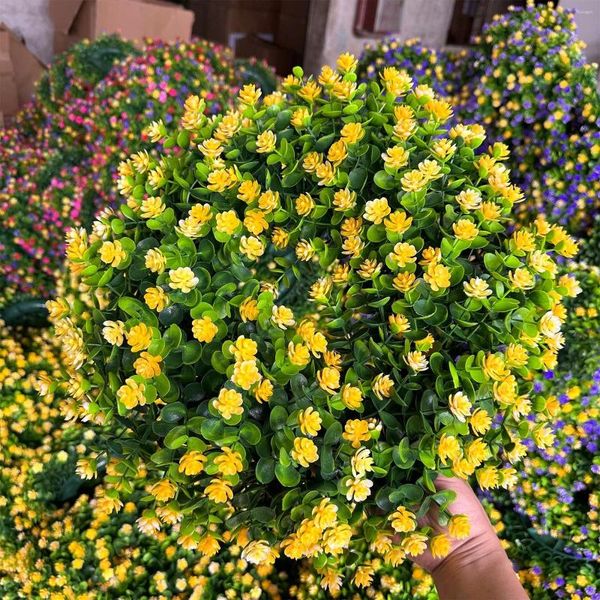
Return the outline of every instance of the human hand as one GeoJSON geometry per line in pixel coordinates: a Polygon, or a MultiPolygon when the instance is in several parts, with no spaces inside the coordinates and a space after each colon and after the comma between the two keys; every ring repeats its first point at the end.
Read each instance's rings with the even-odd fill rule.
{"type": "MultiPolygon", "coordinates": [[[[469,558],[480,557],[482,554],[502,550],[500,543],[482,505],[468,483],[458,478],[450,478],[438,476],[434,482],[438,490],[450,490],[455,492],[456,497],[449,507],[449,512],[453,515],[464,515],[468,518],[470,526],[469,535],[461,539],[451,538],[451,551],[446,557],[433,557],[430,549],[413,559],[415,563],[432,573],[444,562],[450,560],[458,560],[462,562],[470,562],[469,558]]],[[[432,510],[420,521],[420,525],[429,526],[438,534],[448,534],[447,528],[439,526],[437,510],[432,510]]]]}
{"type": "Polygon", "coordinates": [[[435,557],[429,548],[422,554],[413,560],[431,573],[441,600],[526,600],[528,596],[521,585],[503,548],[480,502],[468,483],[456,478],[448,478],[439,476],[434,482],[438,490],[453,490],[456,494],[456,498],[449,506],[449,512],[453,515],[464,515],[468,517],[470,524],[469,534],[459,539],[449,535],[448,528],[439,526],[436,510],[431,511],[420,521],[421,525],[430,527],[439,535],[443,534],[450,538],[451,547],[448,555],[435,557]]]}

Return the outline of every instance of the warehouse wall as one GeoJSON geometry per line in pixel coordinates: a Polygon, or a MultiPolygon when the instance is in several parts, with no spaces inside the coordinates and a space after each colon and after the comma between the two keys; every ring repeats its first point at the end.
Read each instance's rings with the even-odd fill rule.
{"type": "Polygon", "coordinates": [[[24,38],[29,49],[41,60],[46,63],[50,61],[52,54],[52,43],[53,29],[48,12],[48,0],[0,0],[0,22],[4,22],[7,26],[24,38]]]}
{"type": "MultiPolygon", "coordinates": [[[[334,64],[338,55],[346,51],[359,55],[365,43],[379,39],[354,35],[355,2],[348,0],[312,0],[310,9],[304,66],[310,72],[318,72],[323,64],[334,64]]],[[[454,5],[454,0],[404,0],[398,22],[389,24],[389,31],[396,31],[398,37],[405,40],[415,37],[421,38],[424,43],[438,48],[445,43],[454,5]]]]}
{"type": "Polygon", "coordinates": [[[585,41],[588,46],[585,51],[588,61],[593,62],[600,62],[600,0],[562,0],[559,5],[569,9],[574,9],[576,12],[575,20],[578,27],[579,37],[585,41]]]}

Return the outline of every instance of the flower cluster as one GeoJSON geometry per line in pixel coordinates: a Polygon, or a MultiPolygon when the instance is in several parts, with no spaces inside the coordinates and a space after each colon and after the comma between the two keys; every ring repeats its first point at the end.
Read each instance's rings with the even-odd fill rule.
{"type": "MultiPolygon", "coordinates": [[[[235,109],[207,119],[202,98],[189,96],[178,122],[152,124],[149,135],[158,146],[151,152],[137,152],[119,166],[119,189],[125,200],[118,212],[101,215],[90,233],[78,228],[69,235],[68,266],[93,292],[93,310],[59,298],[47,305],[66,356],[66,380],[72,382],[70,408],[86,421],[108,426],[104,451],[124,480],[144,463],[147,470],[148,509],[162,528],[173,514],[181,520],[180,545],[204,552],[225,542],[225,531],[250,536],[242,557],[254,564],[269,565],[281,554],[294,559],[312,559],[326,581],[337,581],[338,564],[351,542],[376,543],[377,556],[392,567],[430,547],[439,557],[450,551],[451,539],[418,525],[418,518],[436,503],[443,519],[452,494],[434,491],[436,473],[476,478],[483,488],[510,487],[516,469],[501,465],[500,452],[530,435],[541,448],[551,445],[548,405],[530,381],[537,370],[553,368],[562,340],[560,329],[566,315],[562,301],[573,289],[558,280],[556,258],[574,256],[578,247],[563,229],[539,217],[533,226],[510,235],[513,206],[523,198],[505,166],[508,150],[499,142],[480,152],[486,134],[480,126],[446,125],[453,109],[427,85],[417,85],[406,71],[384,68],[376,82],[357,84],[355,57],[346,54],[315,78],[304,78],[301,68],[283,80],[282,89],[264,97],[252,84],[242,87],[235,109]],[[305,306],[300,310],[285,303],[286,293],[307,274],[311,273],[305,306]]],[[[457,515],[452,537],[464,537],[468,525],[457,515]]]]}
{"type": "Polygon", "coordinates": [[[193,89],[203,96],[207,113],[216,112],[229,104],[234,93],[236,77],[231,51],[204,41],[172,44],[148,40],[141,54],[131,51],[128,43],[112,36],[81,44],[59,57],[40,84],[32,102],[19,117],[19,128],[2,131],[3,143],[0,160],[0,307],[25,294],[46,298],[53,293],[62,267],[64,252],[64,236],[71,228],[90,225],[96,212],[116,203],[117,194],[115,183],[117,164],[133,150],[142,150],[151,135],[145,129],[155,119],[155,128],[176,118],[182,102],[193,89]],[[125,60],[111,68],[113,58],[126,56],[125,60]]]}
{"type": "Polygon", "coordinates": [[[589,221],[590,216],[597,213],[600,188],[600,97],[597,90],[597,66],[587,64],[582,50],[585,44],[577,38],[573,12],[556,6],[530,3],[525,8],[510,8],[507,14],[495,17],[484,29],[476,47],[478,78],[466,85],[464,103],[460,109],[461,116],[474,119],[488,127],[493,138],[503,140],[509,145],[519,172],[519,183],[529,191],[532,202],[526,206],[534,213],[544,210],[551,219],[581,230],[589,221]]]}
{"type": "Polygon", "coordinates": [[[418,38],[402,40],[391,37],[374,44],[366,44],[360,57],[357,73],[361,80],[371,80],[377,77],[379,72],[388,67],[406,70],[421,83],[431,86],[439,96],[454,96],[462,86],[464,81],[470,74],[465,71],[471,63],[465,56],[464,52],[451,52],[444,50],[436,50],[423,45],[418,38]]]}
{"type": "Polygon", "coordinates": [[[371,598],[375,600],[408,600],[414,598],[418,600],[438,600],[431,576],[421,568],[405,564],[397,567],[386,566],[380,559],[372,559],[356,568],[351,569],[352,575],[343,583],[340,577],[335,587],[338,591],[330,595],[323,589],[320,574],[307,568],[301,568],[298,583],[289,587],[289,597],[298,600],[324,600],[331,597],[348,598],[371,598]]]}
{"type": "Polygon", "coordinates": [[[139,597],[213,599],[226,592],[231,599],[281,599],[280,586],[284,580],[269,567],[253,570],[250,564],[241,558],[242,547],[233,545],[226,554],[202,556],[176,545],[177,522],[165,532],[157,533],[152,517],[140,510],[141,480],[137,480],[132,491],[123,497],[123,510],[114,512],[122,504],[114,500],[114,489],[120,479],[112,464],[103,466],[85,449],[96,433],[78,423],[64,423],[63,389],[38,397],[59,374],[60,350],[48,332],[35,335],[26,332],[18,343],[7,329],[0,329],[0,506],[0,592],[3,598],[57,597],[70,598],[75,590],[81,599],[114,597],[125,598],[139,597]],[[97,470],[106,471],[105,483],[98,485],[97,470]]]}
{"type": "Polygon", "coordinates": [[[25,107],[17,117],[19,130],[29,135],[41,135],[47,119],[61,112],[74,98],[84,98],[108,73],[115,64],[138,52],[133,44],[115,35],[103,35],[92,41],[84,39],[56,57],[37,83],[33,100],[25,107]]]}
{"type": "Polygon", "coordinates": [[[575,363],[582,372],[588,372],[596,368],[598,355],[598,337],[600,330],[600,268],[585,263],[568,261],[562,268],[561,280],[575,286],[572,291],[573,295],[565,304],[568,314],[564,329],[565,343],[559,354],[559,369],[564,371],[572,369],[575,363]]]}
{"type": "Polygon", "coordinates": [[[519,516],[508,505],[499,508],[490,502],[484,501],[487,512],[505,549],[512,561],[514,568],[527,592],[532,600],[564,599],[579,600],[597,600],[600,593],[598,586],[597,567],[591,562],[573,558],[557,550],[554,543],[533,533],[519,516]]]}
{"type": "Polygon", "coordinates": [[[72,505],[45,515],[33,535],[17,548],[0,547],[0,589],[6,597],[22,598],[45,597],[68,598],[75,589],[80,599],[151,597],[162,600],[173,599],[211,600],[217,598],[227,598],[243,600],[281,600],[279,576],[271,567],[253,568],[242,556],[242,548],[236,544],[218,556],[201,555],[176,545],[176,533],[155,532],[151,521],[138,512],[139,493],[127,499],[119,513],[111,512],[110,498],[100,486],[92,496],[81,494],[72,505]]]}
{"type": "Polygon", "coordinates": [[[599,521],[600,459],[598,452],[600,441],[600,411],[599,407],[600,387],[600,369],[589,375],[576,374],[557,375],[544,384],[548,404],[554,407],[553,429],[555,434],[555,442],[544,450],[536,449],[529,439],[524,442],[530,451],[518,475],[519,482],[510,493],[517,510],[528,517],[538,532],[560,540],[565,547],[566,552],[590,561],[599,561],[600,525],[599,521]]]}
{"type": "Polygon", "coordinates": [[[427,82],[442,95],[452,99],[457,117],[466,122],[475,122],[485,126],[491,142],[500,141],[509,146],[514,180],[526,192],[527,200],[521,207],[524,218],[530,218],[542,210],[550,220],[568,226],[575,232],[584,233],[599,208],[598,199],[600,188],[600,97],[597,90],[597,67],[586,63],[583,51],[584,44],[578,39],[572,11],[546,4],[529,2],[526,7],[511,7],[506,14],[495,16],[468,52],[455,53],[431,50],[414,41],[385,40],[374,48],[367,46],[361,61],[361,76],[368,81],[375,71],[384,67],[406,68],[409,72],[422,74],[427,82]]]}

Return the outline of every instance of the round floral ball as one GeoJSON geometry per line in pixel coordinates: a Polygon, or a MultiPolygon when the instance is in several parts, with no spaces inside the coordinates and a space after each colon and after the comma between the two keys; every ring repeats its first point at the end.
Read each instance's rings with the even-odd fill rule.
{"type": "Polygon", "coordinates": [[[143,464],[147,467],[148,517],[161,528],[166,515],[181,520],[180,544],[201,550],[223,545],[225,531],[249,537],[242,556],[251,563],[270,564],[280,553],[294,559],[310,558],[329,582],[351,542],[376,542],[381,560],[393,566],[430,548],[438,557],[449,553],[453,539],[468,536],[468,520],[447,510],[453,494],[435,491],[436,474],[475,477],[484,489],[511,485],[516,470],[502,466],[501,454],[529,434],[541,448],[552,443],[545,398],[533,389],[532,375],[555,364],[564,312],[560,301],[572,291],[557,280],[556,256],[572,256],[578,248],[564,230],[539,218],[532,227],[510,234],[513,205],[523,198],[503,163],[509,154],[501,143],[480,152],[486,134],[480,126],[445,126],[453,111],[428,85],[416,85],[406,71],[385,68],[377,82],[357,84],[355,57],[345,54],[313,80],[296,68],[279,90],[265,97],[252,84],[241,88],[236,108],[208,119],[202,99],[191,95],[178,122],[152,124],[148,137],[170,152],[136,153],[121,165],[119,187],[125,201],[117,213],[103,215],[90,234],[75,229],[68,238],[68,266],[93,293],[94,309],[59,298],[48,305],[65,353],[72,397],[69,407],[85,420],[109,426],[103,452],[114,458],[123,483],[143,464]],[[418,519],[435,505],[450,534],[434,536],[418,519]],[[285,303],[286,295],[310,272],[307,296],[296,307],[285,303]]]}

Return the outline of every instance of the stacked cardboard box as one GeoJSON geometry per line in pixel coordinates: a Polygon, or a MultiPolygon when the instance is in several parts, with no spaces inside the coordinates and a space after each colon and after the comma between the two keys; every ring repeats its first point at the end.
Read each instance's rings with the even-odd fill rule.
{"type": "Polygon", "coordinates": [[[34,90],[35,84],[45,69],[44,65],[29,51],[22,39],[18,36],[4,24],[0,22],[0,127],[8,124],[18,111],[30,98],[34,90]]]}
{"type": "Polygon", "coordinates": [[[147,37],[158,38],[167,41],[181,40],[190,41],[194,17],[193,13],[177,5],[159,0],[49,0],[49,12],[55,28],[54,41],[54,52],[61,52],[84,38],[94,39],[103,33],[118,33],[128,40],[140,41],[147,37]]]}

